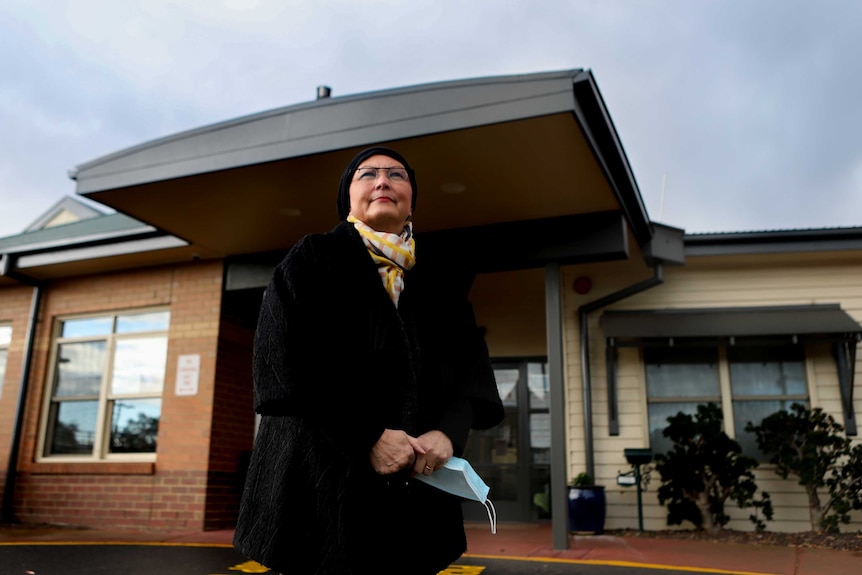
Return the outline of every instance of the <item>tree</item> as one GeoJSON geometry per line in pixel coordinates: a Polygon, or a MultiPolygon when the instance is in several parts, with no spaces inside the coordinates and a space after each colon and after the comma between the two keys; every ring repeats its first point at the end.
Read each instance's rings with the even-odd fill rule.
{"type": "MultiPolygon", "coordinates": [[[[752,470],[757,466],[757,460],[741,455],[741,446],[722,431],[722,412],[717,404],[698,405],[696,416],[681,412],[668,418],[669,425],[662,433],[674,442],[670,453],[656,455],[656,469],[661,476],[662,483],[658,490],[659,502],[668,506],[668,524],[679,524],[687,520],[710,533],[717,533],[731,518],[724,512],[726,500],[731,499],[741,508],[753,507],[761,511],[766,520],[772,519],[772,508],[769,495],[763,491],[759,500],[754,500],[757,489],[752,470]]],[[[756,512],[749,517],[759,531],[766,526],[756,512]]]]}
{"type": "Polygon", "coordinates": [[[777,412],[767,417],[758,425],[748,424],[745,430],[755,433],[759,447],[776,466],[775,472],[786,480],[792,474],[804,488],[808,497],[811,531],[839,532],[839,523],[850,523],[849,512],[853,509],[862,509],[862,445],[853,447],[851,441],[843,434],[844,428],[820,408],[810,409],[795,402],[788,411],[777,412]],[[821,498],[821,491],[825,488],[828,494],[825,503],[821,498]]]}

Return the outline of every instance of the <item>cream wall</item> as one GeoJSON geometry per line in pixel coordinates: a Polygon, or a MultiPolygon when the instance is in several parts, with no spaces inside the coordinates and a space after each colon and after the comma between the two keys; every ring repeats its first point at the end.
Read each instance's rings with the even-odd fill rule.
{"type": "MultiPolygon", "coordinates": [[[[785,305],[837,303],[858,322],[862,323],[862,253],[857,252],[733,257],[689,258],[685,267],[665,268],[663,284],[622,301],[605,309],[637,309],[785,305]]],[[[644,372],[639,349],[620,349],[618,368],[618,390],[620,421],[620,436],[609,437],[605,352],[605,341],[599,327],[600,310],[591,314],[589,321],[595,468],[598,483],[606,486],[608,505],[607,528],[637,528],[636,491],[616,486],[616,472],[630,469],[623,456],[624,447],[648,447],[644,372]]],[[[632,261],[566,267],[563,271],[563,289],[565,372],[567,394],[568,474],[570,478],[583,470],[585,461],[578,311],[581,305],[651,277],[652,269],[632,261]],[[590,277],[594,288],[584,296],[575,294],[571,286],[578,276],[590,277]]],[[[791,480],[782,480],[768,466],[762,466],[758,473],[758,485],[771,494],[775,508],[775,519],[768,528],[775,531],[799,531],[809,529],[807,500],[801,488],[791,480]]],[[[828,345],[810,345],[806,349],[809,390],[812,405],[822,407],[842,423],[836,366],[828,345]]],[[[653,484],[644,496],[644,526],[648,529],[666,529],[666,509],[658,504],[655,494],[659,481],[655,473],[653,484]]],[[[857,359],[854,396],[856,413],[862,415],[862,362],[857,359]]],[[[751,529],[747,511],[729,513],[735,518],[728,527],[738,529],[751,529]]],[[[842,529],[855,530],[862,528],[862,515],[857,513],[852,524],[842,529]]]]}
{"type": "Polygon", "coordinates": [[[485,335],[491,358],[536,357],[547,356],[545,309],[545,285],[543,268],[508,272],[481,274],[476,277],[470,295],[478,325],[485,328],[485,335]]]}

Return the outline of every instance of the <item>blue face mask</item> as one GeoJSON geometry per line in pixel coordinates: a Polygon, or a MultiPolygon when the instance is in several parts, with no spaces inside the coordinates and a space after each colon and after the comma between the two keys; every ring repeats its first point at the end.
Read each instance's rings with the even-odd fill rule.
{"type": "Polygon", "coordinates": [[[416,479],[461,498],[477,501],[485,506],[488,513],[492,533],[496,534],[496,513],[493,504],[487,497],[490,489],[465,459],[452,457],[444,466],[436,470],[429,476],[417,475],[416,479]]]}

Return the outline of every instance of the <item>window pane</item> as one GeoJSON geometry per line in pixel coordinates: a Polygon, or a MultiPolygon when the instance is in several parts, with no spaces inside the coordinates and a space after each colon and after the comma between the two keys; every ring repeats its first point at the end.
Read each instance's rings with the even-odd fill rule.
{"type": "Polygon", "coordinates": [[[49,422],[49,427],[51,442],[49,455],[78,454],[92,454],[95,436],[98,405],[98,401],[69,401],[56,404],[53,413],[54,417],[49,422]]]}
{"type": "Polygon", "coordinates": [[[697,414],[697,407],[698,403],[692,402],[680,402],[678,403],[650,403],[648,407],[649,413],[649,431],[650,447],[654,453],[665,453],[669,452],[673,444],[669,439],[663,436],[663,430],[669,425],[667,421],[668,417],[674,416],[681,412],[692,415],[697,414]]]}
{"type": "Polygon", "coordinates": [[[167,337],[158,337],[156,338],[120,339],[116,340],[111,388],[111,395],[122,394],[161,393],[163,387],[167,353],[167,337]]]}
{"type": "Polygon", "coordinates": [[[56,383],[53,398],[73,397],[99,396],[105,360],[106,341],[70,343],[60,345],[58,350],[56,383]]]}
{"type": "Polygon", "coordinates": [[[8,325],[0,326],[0,345],[8,345],[11,341],[12,327],[8,325]]]}
{"type": "Polygon", "coordinates": [[[646,368],[646,379],[648,398],[719,397],[719,387],[717,361],[717,350],[708,348],[648,348],[643,351],[646,368]]]}
{"type": "Polygon", "coordinates": [[[539,363],[528,363],[527,366],[528,387],[529,391],[529,404],[531,409],[548,409],[549,405],[549,386],[547,370],[547,364],[539,363]]]}
{"type": "Polygon", "coordinates": [[[113,408],[109,450],[113,453],[154,453],[156,449],[161,407],[161,399],[126,399],[113,402],[113,408]]]}
{"type": "MultiPolygon", "coordinates": [[[[530,416],[530,445],[535,457],[537,450],[549,450],[551,445],[551,422],[549,413],[532,413],[530,416]]],[[[544,458],[545,454],[540,456],[544,458]]],[[[536,461],[534,456],[534,463],[536,461]]]]}
{"type": "Polygon", "coordinates": [[[728,356],[733,396],[770,396],[807,395],[804,367],[804,355],[800,347],[788,346],[784,347],[732,347],[728,349],[728,356]]]}
{"type": "Polygon", "coordinates": [[[148,332],[153,331],[164,331],[168,329],[170,316],[168,311],[157,312],[128,315],[124,315],[117,317],[116,333],[148,332]]]}
{"type": "Polygon", "coordinates": [[[517,406],[517,385],[520,375],[520,369],[494,369],[494,373],[498,389],[498,393],[505,407],[513,407],[517,406]]]}
{"type": "Polygon", "coordinates": [[[101,317],[97,318],[85,318],[61,321],[61,337],[82,337],[98,335],[106,335],[111,333],[112,329],[113,317],[101,317]]]}
{"type": "Polygon", "coordinates": [[[518,468],[513,465],[507,465],[505,466],[496,466],[484,468],[480,471],[477,471],[493,493],[493,502],[502,501],[510,502],[518,500],[519,486],[518,468]]]}
{"type": "Polygon", "coordinates": [[[755,434],[745,432],[745,428],[749,421],[758,426],[764,418],[779,411],[787,411],[793,403],[799,403],[798,400],[770,400],[766,401],[733,401],[735,434],[736,440],[741,446],[744,454],[766,462],[768,458],[758,449],[755,434]]]}

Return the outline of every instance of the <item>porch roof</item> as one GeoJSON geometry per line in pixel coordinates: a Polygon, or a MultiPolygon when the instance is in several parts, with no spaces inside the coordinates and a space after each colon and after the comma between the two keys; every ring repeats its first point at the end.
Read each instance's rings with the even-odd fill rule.
{"type": "Polygon", "coordinates": [[[416,170],[419,194],[415,220],[418,231],[431,232],[615,211],[622,215],[633,238],[641,246],[651,241],[653,230],[625,153],[591,72],[578,69],[555,72],[453,81],[313,101],[248,116],[155,140],[80,165],[75,172],[77,192],[188,242],[199,258],[217,257],[285,250],[304,234],[329,229],[336,223],[335,198],[340,172],[357,151],[372,144],[390,145],[408,157],[416,170]]]}

